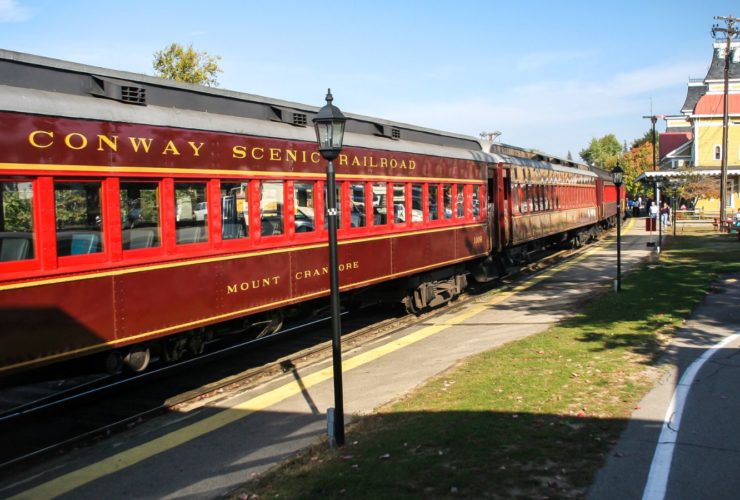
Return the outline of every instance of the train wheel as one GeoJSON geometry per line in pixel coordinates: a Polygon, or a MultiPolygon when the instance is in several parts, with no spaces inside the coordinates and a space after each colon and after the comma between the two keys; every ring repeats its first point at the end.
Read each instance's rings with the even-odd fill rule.
{"type": "Polygon", "coordinates": [[[127,353],[123,358],[124,365],[127,370],[136,373],[143,372],[148,366],[151,358],[149,347],[142,345],[136,345],[131,347],[127,353]]]}
{"type": "Polygon", "coordinates": [[[162,341],[162,354],[166,362],[174,362],[179,360],[186,354],[188,347],[188,339],[182,335],[169,336],[162,341]]]}
{"type": "Polygon", "coordinates": [[[122,370],[124,365],[123,361],[123,357],[120,351],[116,350],[113,350],[106,353],[104,360],[104,366],[105,372],[109,374],[114,375],[120,374],[122,370]]]}
{"type": "Polygon", "coordinates": [[[187,348],[189,353],[195,356],[199,355],[203,353],[206,339],[205,329],[201,328],[194,331],[188,336],[188,344],[187,348]]]}

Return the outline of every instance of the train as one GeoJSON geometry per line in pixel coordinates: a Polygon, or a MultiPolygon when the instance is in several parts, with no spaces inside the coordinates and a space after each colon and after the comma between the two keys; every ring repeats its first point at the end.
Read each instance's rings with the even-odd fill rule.
{"type": "MultiPolygon", "coordinates": [[[[326,163],[319,154],[312,123],[318,107],[13,52],[0,49],[0,377],[76,358],[96,356],[108,370],[143,371],[154,357],[170,361],[202,353],[205,343],[215,335],[247,331],[258,337],[276,332],[287,318],[326,307],[329,285],[326,203],[326,163]]],[[[526,259],[533,250],[555,244],[580,245],[615,223],[618,199],[615,187],[606,173],[579,163],[465,136],[346,112],[344,148],[335,161],[338,216],[338,272],[343,305],[391,297],[415,314],[457,298],[471,280],[488,281],[500,275],[508,260],[526,259]]]]}

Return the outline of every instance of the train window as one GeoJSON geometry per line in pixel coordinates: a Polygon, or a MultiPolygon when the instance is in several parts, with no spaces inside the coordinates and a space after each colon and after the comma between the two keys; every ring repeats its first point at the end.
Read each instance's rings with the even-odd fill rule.
{"type": "Polygon", "coordinates": [[[157,182],[120,182],[120,194],[122,237],[122,245],[124,250],[158,247],[160,246],[160,215],[159,186],[157,182]]]}
{"type": "Polygon", "coordinates": [[[190,244],[208,241],[207,226],[207,209],[206,184],[193,182],[176,182],[174,186],[175,188],[175,203],[176,211],[175,215],[176,229],[176,244],[190,244]]]}
{"type": "Polygon", "coordinates": [[[281,235],[284,231],[283,225],[284,209],[284,181],[265,181],[261,183],[260,200],[261,234],[263,236],[281,235]]]}
{"type": "Polygon", "coordinates": [[[394,224],[406,223],[406,201],[405,184],[393,184],[393,202],[394,224]]]}
{"type": "Polygon", "coordinates": [[[449,184],[443,184],[443,195],[444,219],[452,219],[452,186],[449,184]]]}
{"type": "Polygon", "coordinates": [[[457,218],[463,218],[465,214],[464,213],[464,185],[456,185],[457,191],[456,197],[457,201],[456,203],[457,207],[457,218]]]}
{"type": "Polygon", "coordinates": [[[429,221],[433,221],[439,219],[438,206],[438,185],[434,184],[430,184],[428,188],[428,213],[429,221]]]}
{"type": "Polygon", "coordinates": [[[222,240],[229,240],[249,238],[249,212],[248,193],[249,182],[236,183],[222,182],[220,190],[222,215],[222,240]]]}
{"type": "Polygon", "coordinates": [[[312,232],[315,230],[314,199],[314,182],[296,182],[294,185],[294,220],[296,233],[312,232]]]}
{"type": "Polygon", "coordinates": [[[0,204],[0,262],[25,260],[34,258],[33,207],[33,182],[16,182],[0,181],[0,192],[2,196],[0,204]]]}
{"type": "Polygon", "coordinates": [[[479,219],[481,214],[480,207],[480,185],[476,184],[472,186],[472,215],[475,220],[479,219]]]}
{"type": "Polygon", "coordinates": [[[372,184],[373,198],[373,225],[382,225],[387,224],[387,184],[384,182],[376,182],[372,184]]]}
{"type": "Polygon", "coordinates": [[[55,198],[55,212],[57,231],[57,256],[63,256],[98,253],[103,251],[102,186],[102,182],[56,182],[54,186],[55,198]]]}
{"type": "Polygon", "coordinates": [[[416,223],[423,222],[423,185],[419,184],[412,184],[412,210],[411,219],[412,223],[416,223]]]}
{"type": "Polygon", "coordinates": [[[362,227],[366,226],[366,210],[365,183],[357,183],[355,184],[351,184],[351,197],[350,201],[351,215],[351,227],[362,227]]]}

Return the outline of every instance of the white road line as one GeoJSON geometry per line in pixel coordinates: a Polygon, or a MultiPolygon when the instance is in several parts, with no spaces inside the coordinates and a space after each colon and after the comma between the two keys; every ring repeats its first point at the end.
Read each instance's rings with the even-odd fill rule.
{"type": "Polygon", "coordinates": [[[674,450],[677,439],[685,403],[692,384],[695,377],[703,365],[707,361],[719,350],[739,337],[740,333],[735,333],[708,349],[689,366],[679,381],[665,415],[662,429],[651,465],[649,474],[642,498],[644,500],[663,500],[666,494],[667,482],[670,471],[674,450]]]}

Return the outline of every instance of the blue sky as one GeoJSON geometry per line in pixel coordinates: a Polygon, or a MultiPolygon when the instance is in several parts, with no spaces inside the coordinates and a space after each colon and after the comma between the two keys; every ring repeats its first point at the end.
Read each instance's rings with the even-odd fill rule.
{"type": "Polygon", "coordinates": [[[131,0],[120,2],[37,0],[0,0],[0,48],[121,70],[152,74],[153,53],[175,41],[221,57],[220,88],[321,106],[327,86],[332,88],[336,105],[346,112],[368,115],[477,137],[480,131],[502,131],[500,141],[564,156],[570,151],[576,159],[592,138],[612,133],[628,144],[650,128],[643,115],[654,114],[678,114],[685,97],[688,78],[704,78],[711,58],[713,16],[740,15],[736,0],[595,1],[401,0],[336,1],[280,0],[249,1],[131,0]]]}

